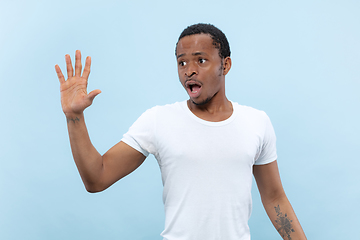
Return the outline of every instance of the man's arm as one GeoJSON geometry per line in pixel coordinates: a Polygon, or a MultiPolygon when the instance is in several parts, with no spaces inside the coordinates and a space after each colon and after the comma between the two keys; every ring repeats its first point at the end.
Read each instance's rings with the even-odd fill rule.
{"type": "Polygon", "coordinates": [[[54,66],[60,82],[61,102],[62,108],[67,120],[68,130],[73,157],[85,186],[89,192],[98,192],[105,189],[120,179],[133,171],[142,164],[146,157],[144,155],[122,142],[118,143],[102,156],[98,152],[92,144],[89,137],[84,118],[83,111],[92,104],[93,100],[101,91],[97,89],[87,94],[87,83],[90,72],[91,58],[87,57],[83,73],[81,76],[82,67],[81,64],[81,55],[80,51],[76,51],[75,60],[75,75],[69,54],[65,56],[68,79],[65,79],[58,65],[54,66]]]}
{"type": "Polygon", "coordinates": [[[257,183],[263,205],[271,221],[283,239],[290,240],[303,240],[307,239],[301,226],[289,201],[287,198],[281,183],[280,177],[277,164],[277,161],[267,164],[263,165],[253,165],[253,173],[257,183]]]}

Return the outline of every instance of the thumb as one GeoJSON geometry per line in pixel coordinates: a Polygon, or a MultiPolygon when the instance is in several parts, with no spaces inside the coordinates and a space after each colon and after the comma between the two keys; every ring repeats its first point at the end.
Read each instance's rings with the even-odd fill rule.
{"type": "Polygon", "coordinates": [[[101,93],[101,90],[97,89],[92,91],[88,94],[88,99],[92,102],[97,95],[101,93]]]}

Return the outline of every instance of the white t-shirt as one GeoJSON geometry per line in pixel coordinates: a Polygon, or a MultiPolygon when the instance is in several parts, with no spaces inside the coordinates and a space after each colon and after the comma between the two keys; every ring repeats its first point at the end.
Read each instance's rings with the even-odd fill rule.
{"type": "Polygon", "coordinates": [[[218,122],[211,122],[203,120],[194,115],[189,109],[186,101],[162,106],[156,106],[143,113],[121,140],[146,156],[150,153],[156,157],[161,170],[163,186],[163,199],[165,210],[165,228],[161,235],[166,240],[250,240],[248,222],[251,212],[251,200],[252,168],[254,164],[267,164],[277,159],[276,150],[276,138],[271,122],[265,112],[232,102],[233,108],[233,113],[228,119],[218,122]]]}

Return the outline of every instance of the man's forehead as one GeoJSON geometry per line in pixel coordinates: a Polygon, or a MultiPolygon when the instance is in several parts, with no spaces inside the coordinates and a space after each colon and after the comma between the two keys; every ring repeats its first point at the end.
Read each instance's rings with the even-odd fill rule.
{"type": "Polygon", "coordinates": [[[197,44],[212,43],[213,41],[213,40],[210,34],[206,34],[203,33],[199,34],[195,34],[186,36],[180,39],[178,43],[178,47],[180,45],[186,45],[193,44],[191,45],[197,44]]]}
{"type": "MultiPolygon", "coordinates": [[[[196,52],[192,52],[191,55],[194,56],[205,56],[209,55],[205,52],[197,51],[196,52]]],[[[186,53],[181,53],[176,57],[178,58],[182,57],[186,55],[186,53]]]]}

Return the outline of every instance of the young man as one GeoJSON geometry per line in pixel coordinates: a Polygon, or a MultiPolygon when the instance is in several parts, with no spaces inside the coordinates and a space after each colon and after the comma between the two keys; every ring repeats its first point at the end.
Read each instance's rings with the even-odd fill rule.
{"type": "Polygon", "coordinates": [[[229,101],[225,94],[225,77],[231,67],[230,49],[226,37],[219,29],[209,24],[197,24],[186,28],[180,36],[176,48],[176,55],[180,82],[189,95],[189,100],[147,110],[131,127],[122,140],[102,156],[97,151],[90,142],[85,123],[83,112],[91,103],[100,90],[94,90],[88,94],[86,88],[90,70],[91,58],[87,57],[82,76],[81,56],[80,51],[76,51],[74,73],[69,54],[65,56],[67,68],[68,80],[65,79],[58,65],[55,67],[60,83],[62,107],[67,119],[71,147],[74,159],[86,188],[90,192],[102,191],[140,166],[150,152],[158,161],[161,171],[164,188],[163,196],[166,216],[165,228],[161,235],[167,240],[244,240],[250,239],[248,221],[251,210],[251,193],[252,173],[256,180],[266,212],[283,239],[307,239],[285,194],[280,179],[276,159],[275,135],[270,120],[264,112],[229,101]]]}

